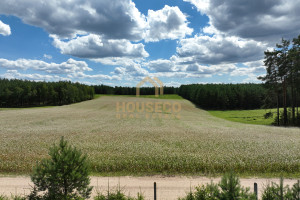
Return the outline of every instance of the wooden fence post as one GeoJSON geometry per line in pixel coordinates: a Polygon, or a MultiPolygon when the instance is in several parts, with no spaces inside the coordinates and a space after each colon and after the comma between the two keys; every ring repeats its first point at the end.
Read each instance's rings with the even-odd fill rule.
{"type": "Polygon", "coordinates": [[[156,186],[156,182],[154,182],[154,200],[157,200],[157,195],[156,186]]]}
{"type": "Polygon", "coordinates": [[[256,196],[256,200],[258,200],[258,188],[257,183],[254,183],[254,192],[256,196]]]}

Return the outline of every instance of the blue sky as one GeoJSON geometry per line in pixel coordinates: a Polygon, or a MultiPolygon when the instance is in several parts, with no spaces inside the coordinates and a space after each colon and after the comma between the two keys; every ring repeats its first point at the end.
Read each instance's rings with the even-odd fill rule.
{"type": "Polygon", "coordinates": [[[76,81],[88,84],[97,84],[133,86],[146,76],[157,77],[166,85],[175,86],[192,83],[225,83],[258,82],[257,77],[266,73],[263,64],[264,51],[275,46],[282,37],[290,39],[300,34],[300,0],[291,1],[281,0],[274,1],[264,0],[229,0],[224,2],[219,0],[153,0],[149,1],[141,0],[71,0],[67,1],[57,0],[50,1],[22,0],[1,0],[0,5],[0,78],[14,78],[41,81],[52,81],[67,80],[76,81]]]}

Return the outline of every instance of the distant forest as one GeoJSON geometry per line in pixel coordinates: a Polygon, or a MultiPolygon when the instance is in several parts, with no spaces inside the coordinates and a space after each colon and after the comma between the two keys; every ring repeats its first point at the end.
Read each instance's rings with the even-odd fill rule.
{"type": "MultiPolygon", "coordinates": [[[[98,86],[94,86],[95,92],[97,94],[106,94],[123,95],[136,95],[136,87],[120,87],[118,86],[114,87],[103,85],[96,85],[98,86]]],[[[141,87],[140,90],[140,95],[154,95],[155,93],[155,88],[153,87],[141,87]]],[[[178,88],[174,87],[166,87],[165,85],[164,90],[164,94],[177,94],[178,92],[178,88]]]]}
{"type": "MultiPolygon", "coordinates": [[[[277,105],[277,100],[269,97],[268,92],[268,87],[264,84],[250,84],[198,84],[182,85],[178,88],[174,87],[164,87],[164,94],[177,94],[191,101],[200,107],[206,109],[226,110],[243,109],[275,108],[277,105]]],[[[136,95],[136,87],[114,87],[103,85],[96,85],[98,86],[93,86],[96,94],[126,95],[136,95]]],[[[145,87],[140,89],[142,95],[154,95],[155,91],[155,87],[145,87]]],[[[279,100],[279,104],[282,108],[283,104],[283,99],[281,94],[279,100]]],[[[288,91],[287,95],[288,103],[291,97],[291,93],[292,92],[288,91]]],[[[288,105],[292,105],[289,102],[288,105]]]]}
{"type": "MultiPolygon", "coordinates": [[[[268,102],[268,99],[266,99],[267,93],[266,87],[262,84],[192,84],[190,85],[182,85],[178,88],[174,87],[164,87],[164,94],[178,94],[184,98],[189,100],[198,105],[199,107],[207,109],[219,109],[223,110],[238,109],[256,109],[261,108],[265,106],[270,107],[276,107],[276,101],[268,102]]],[[[104,85],[93,86],[96,94],[104,94],[127,95],[136,95],[136,87],[112,87],[104,85]]],[[[152,95],[156,92],[154,87],[148,87],[146,88],[140,88],[141,95],[152,95]]]]}
{"type": "Polygon", "coordinates": [[[58,105],[62,105],[69,104],[92,99],[94,98],[94,89],[93,87],[78,83],[73,83],[64,81],[56,82],[38,82],[23,80],[18,80],[14,79],[12,80],[4,79],[0,79],[0,107],[28,107],[35,106],[58,105]]]}
{"type": "MultiPolygon", "coordinates": [[[[93,99],[95,94],[126,95],[136,95],[136,87],[114,87],[103,85],[88,86],[83,84],[64,81],[56,82],[38,82],[23,80],[16,80],[0,79],[0,107],[26,107],[52,105],[64,105],[78,102],[86,100],[93,99]]],[[[191,101],[200,107],[206,109],[217,109],[221,110],[244,109],[273,108],[277,106],[277,99],[271,98],[269,94],[269,90],[266,84],[192,84],[190,85],[182,85],[179,87],[164,87],[164,94],[177,94],[191,101]]],[[[155,87],[143,87],[139,89],[141,95],[154,95],[155,91],[155,87]]],[[[287,106],[290,106],[290,99],[292,95],[290,90],[287,91],[287,106]]],[[[279,105],[281,108],[284,104],[282,94],[279,94],[279,105]]]]}
{"type": "MultiPolygon", "coordinates": [[[[206,109],[226,110],[241,109],[255,109],[262,108],[266,104],[265,99],[267,91],[263,84],[193,84],[189,85],[181,85],[179,89],[179,95],[186,99],[191,101],[200,107],[206,109]]],[[[270,107],[275,106],[275,104],[269,105],[270,107]]]]}

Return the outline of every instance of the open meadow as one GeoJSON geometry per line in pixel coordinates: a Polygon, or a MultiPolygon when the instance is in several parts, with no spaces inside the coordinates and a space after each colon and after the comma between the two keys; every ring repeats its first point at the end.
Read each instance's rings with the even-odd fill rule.
{"type": "MultiPolygon", "coordinates": [[[[206,111],[200,109],[187,100],[177,99],[162,99],[119,96],[102,96],[96,99],[66,106],[25,109],[8,109],[0,110],[0,174],[29,174],[37,161],[46,157],[50,146],[59,141],[62,136],[84,152],[88,154],[94,174],[107,175],[151,175],[155,174],[178,175],[216,175],[233,169],[243,176],[253,175],[262,176],[278,176],[282,174],[293,177],[300,177],[300,128],[286,128],[258,125],[245,124],[229,121],[212,116],[206,111]],[[133,117],[117,118],[116,104],[124,102],[144,103],[149,102],[181,103],[180,119],[173,117],[139,118],[133,117]]],[[[171,115],[169,112],[163,111],[164,116],[171,115]]]]}
{"type": "MultiPolygon", "coordinates": [[[[276,118],[276,114],[277,109],[276,108],[274,109],[265,109],[245,110],[228,110],[222,111],[210,110],[208,111],[211,115],[222,118],[228,120],[236,122],[251,124],[266,125],[272,125],[276,118]],[[263,116],[270,111],[273,115],[272,117],[266,118],[263,116]]],[[[281,107],[280,111],[284,110],[281,107]]]]}

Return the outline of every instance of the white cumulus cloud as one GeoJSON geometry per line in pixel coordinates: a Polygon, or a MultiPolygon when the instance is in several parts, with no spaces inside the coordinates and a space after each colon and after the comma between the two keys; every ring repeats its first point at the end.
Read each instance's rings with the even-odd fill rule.
{"type": "Polygon", "coordinates": [[[47,54],[44,54],[43,57],[47,59],[52,59],[52,56],[47,54]]]}
{"type": "Polygon", "coordinates": [[[171,7],[167,5],[162,9],[157,11],[149,10],[148,13],[147,19],[148,25],[148,29],[146,32],[145,40],[146,42],[153,41],[159,41],[165,39],[179,39],[192,34],[193,30],[192,28],[188,27],[188,23],[187,16],[181,12],[181,11],[177,6],[175,7],[171,7]]]}
{"type": "Polygon", "coordinates": [[[25,23],[43,28],[49,33],[64,38],[71,38],[77,34],[82,34],[91,33],[101,35],[103,34],[110,38],[117,39],[123,39],[138,40],[142,39],[144,27],[146,26],[145,16],[142,15],[131,0],[88,0],[90,1],[82,0],[54,0],[48,1],[26,0],[0,0],[0,13],[3,14],[16,16],[22,19],[25,23]]]}
{"type": "Polygon", "coordinates": [[[92,71],[92,70],[85,61],[77,61],[73,59],[70,59],[65,62],[59,63],[49,63],[39,60],[24,59],[10,60],[0,58],[0,67],[12,70],[18,70],[18,69],[22,70],[26,70],[30,69],[40,71],[42,71],[53,74],[75,74],[79,72],[88,71],[92,71]]]}
{"type": "Polygon", "coordinates": [[[10,26],[4,23],[0,20],[0,34],[5,36],[9,36],[11,33],[11,31],[10,26]]]}
{"type": "Polygon", "coordinates": [[[47,75],[35,73],[27,74],[18,72],[18,70],[7,70],[5,74],[0,75],[1,78],[12,79],[22,79],[38,81],[67,81],[71,80],[69,78],[65,78],[58,75],[47,75]]]}
{"type": "Polygon", "coordinates": [[[195,37],[191,38],[182,39],[179,44],[179,47],[177,47],[177,51],[178,57],[183,59],[182,62],[188,64],[198,63],[199,64],[211,64],[230,63],[234,63],[255,61],[263,58],[263,53],[266,48],[266,44],[252,40],[248,40],[240,38],[233,36],[230,37],[222,35],[206,36],[208,35],[196,35],[195,37]]]}
{"type": "Polygon", "coordinates": [[[300,17],[299,13],[300,7],[300,0],[294,0],[290,1],[286,0],[278,0],[274,1],[270,0],[225,0],[227,1],[219,0],[184,0],[194,5],[202,14],[206,14],[209,18],[211,26],[218,30],[231,36],[235,36],[252,39],[259,41],[267,41],[273,45],[274,41],[278,42],[282,37],[291,38],[298,36],[300,29],[300,17]]]}
{"type": "Polygon", "coordinates": [[[129,41],[124,39],[107,39],[98,35],[90,34],[85,36],[79,36],[75,38],[68,41],[64,41],[59,39],[54,36],[52,36],[54,40],[53,42],[54,46],[60,49],[62,54],[66,54],[82,58],[95,58],[116,57],[128,57],[133,58],[146,57],[150,55],[144,50],[144,45],[140,43],[138,44],[133,44],[129,41]]]}

